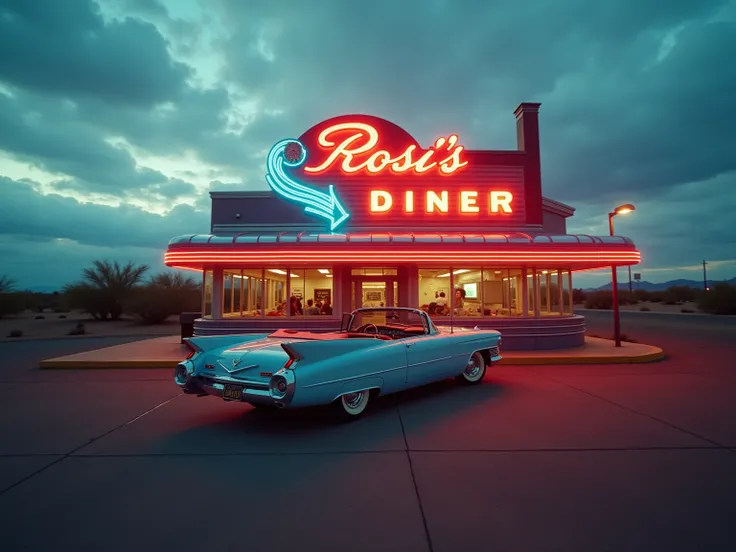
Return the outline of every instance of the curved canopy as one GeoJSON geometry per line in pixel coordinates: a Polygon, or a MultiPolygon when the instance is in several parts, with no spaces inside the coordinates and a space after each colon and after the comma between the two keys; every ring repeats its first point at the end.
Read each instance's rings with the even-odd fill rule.
{"type": "Polygon", "coordinates": [[[613,265],[632,265],[640,262],[640,255],[631,239],[619,236],[561,235],[511,233],[364,233],[324,234],[309,232],[283,232],[279,233],[200,234],[184,235],[171,239],[164,259],[167,265],[173,267],[202,269],[206,266],[218,265],[231,268],[242,265],[260,266],[273,264],[294,266],[313,264],[317,262],[336,262],[372,264],[402,263],[477,264],[501,266],[535,265],[549,267],[564,267],[575,270],[597,268],[613,265]]]}

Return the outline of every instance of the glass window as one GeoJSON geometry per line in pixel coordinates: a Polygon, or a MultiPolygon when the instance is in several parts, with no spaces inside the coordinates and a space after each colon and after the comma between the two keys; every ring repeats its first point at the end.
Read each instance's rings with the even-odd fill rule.
{"type": "Polygon", "coordinates": [[[562,271],[561,275],[563,294],[563,304],[562,313],[568,315],[572,315],[573,313],[571,306],[572,299],[571,278],[571,273],[568,271],[562,271]]]}
{"type": "Polygon", "coordinates": [[[203,315],[206,317],[211,317],[212,313],[212,304],[213,282],[213,270],[205,270],[204,273],[203,309],[203,315]]]}
{"type": "Polygon", "coordinates": [[[261,269],[225,269],[223,277],[223,317],[261,317],[261,311],[261,269]]]}
{"type": "Polygon", "coordinates": [[[534,311],[536,287],[536,272],[534,268],[526,268],[526,291],[525,295],[527,303],[527,312],[522,314],[528,317],[534,317],[534,311]]]}
{"type": "Polygon", "coordinates": [[[509,308],[508,312],[509,316],[514,317],[523,316],[522,273],[522,269],[509,269],[506,282],[507,290],[509,297],[509,308]]]}
{"type": "Polygon", "coordinates": [[[540,312],[542,316],[546,316],[553,315],[558,316],[564,314],[564,282],[560,277],[561,272],[556,269],[550,269],[548,270],[541,270],[541,292],[540,296],[541,300],[540,312]],[[560,295],[561,289],[563,292],[563,297],[562,302],[560,295]]]}
{"type": "Polygon", "coordinates": [[[514,295],[515,291],[515,278],[511,278],[511,270],[504,268],[488,267],[484,267],[482,272],[481,300],[483,305],[482,312],[482,316],[501,317],[507,317],[511,316],[511,312],[515,307],[514,295]]]}
{"type": "Polygon", "coordinates": [[[239,288],[239,281],[240,271],[237,271],[238,278],[235,277],[236,271],[230,270],[223,270],[223,316],[228,317],[235,316],[233,315],[239,316],[239,304],[235,302],[235,297],[234,295],[236,287],[239,288]]]}
{"type": "MultiPolygon", "coordinates": [[[[290,305],[286,293],[286,285],[288,273],[286,269],[266,268],[264,276],[264,288],[263,292],[265,316],[285,316],[290,305]]],[[[302,309],[301,302],[296,302],[292,305],[293,309],[292,315],[301,314],[302,309]]],[[[292,278],[299,276],[292,274],[292,278]]]]}
{"type": "Polygon", "coordinates": [[[291,315],[303,316],[333,315],[333,272],[331,268],[290,269],[290,283],[291,293],[290,304],[294,301],[295,308],[289,311],[291,315]]]}
{"type": "MultiPolygon", "coordinates": [[[[482,312],[481,300],[482,286],[481,269],[468,267],[460,268],[453,267],[452,273],[454,286],[453,301],[454,315],[460,317],[480,317],[482,312]]],[[[500,293],[498,297],[493,297],[493,299],[501,299],[500,293]]],[[[493,292],[493,287],[488,289],[493,292]]]]}
{"type": "Polygon", "coordinates": [[[450,267],[445,268],[427,269],[419,269],[418,272],[419,307],[433,317],[439,317],[448,316],[450,312],[451,291],[450,286],[450,267]]]}

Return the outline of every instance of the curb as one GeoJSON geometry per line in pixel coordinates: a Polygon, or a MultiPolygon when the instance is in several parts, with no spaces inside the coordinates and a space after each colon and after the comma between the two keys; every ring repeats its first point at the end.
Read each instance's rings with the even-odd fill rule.
{"type": "Polygon", "coordinates": [[[651,347],[651,352],[636,355],[586,356],[563,355],[546,357],[505,357],[497,364],[511,366],[546,365],[582,365],[589,364],[594,365],[617,364],[633,364],[652,363],[665,359],[665,354],[662,349],[655,347],[651,347]]]}

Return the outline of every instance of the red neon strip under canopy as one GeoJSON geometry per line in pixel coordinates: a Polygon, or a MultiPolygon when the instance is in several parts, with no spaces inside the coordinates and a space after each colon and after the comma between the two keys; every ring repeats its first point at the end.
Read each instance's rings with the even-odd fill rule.
{"type": "Polygon", "coordinates": [[[563,267],[579,270],[615,265],[632,265],[640,262],[640,253],[631,241],[625,238],[599,238],[588,236],[529,236],[524,234],[476,236],[472,239],[468,236],[411,235],[411,239],[386,239],[385,233],[380,240],[351,238],[347,235],[310,235],[304,240],[295,239],[292,233],[286,240],[283,233],[266,237],[258,235],[216,236],[183,236],[172,240],[165,255],[165,264],[172,267],[201,269],[206,266],[218,265],[225,267],[271,265],[306,265],[331,262],[381,264],[393,263],[480,264],[487,266],[529,265],[563,267]]]}

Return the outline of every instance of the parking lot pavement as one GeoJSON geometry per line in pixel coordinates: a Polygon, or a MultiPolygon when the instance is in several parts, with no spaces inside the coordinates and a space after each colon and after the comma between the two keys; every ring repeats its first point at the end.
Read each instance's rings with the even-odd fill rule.
{"type": "Polygon", "coordinates": [[[255,550],[361,550],[454,552],[470,548],[485,550],[698,550],[731,548],[736,536],[736,452],[733,344],[693,328],[645,327],[639,340],[665,346],[669,359],[652,365],[496,367],[481,387],[464,387],[448,381],[377,401],[369,415],[353,424],[335,424],[324,411],[266,412],[213,399],[182,396],[162,370],[38,371],[39,359],[119,343],[123,339],[0,344],[0,399],[3,405],[0,439],[0,537],[3,551],[68,550],[222,550],[234,547],[255,550]]]}

